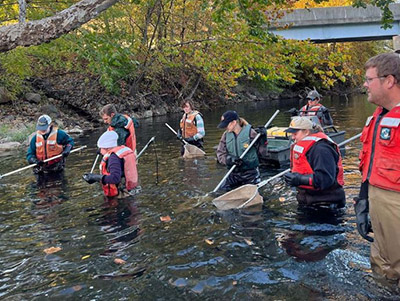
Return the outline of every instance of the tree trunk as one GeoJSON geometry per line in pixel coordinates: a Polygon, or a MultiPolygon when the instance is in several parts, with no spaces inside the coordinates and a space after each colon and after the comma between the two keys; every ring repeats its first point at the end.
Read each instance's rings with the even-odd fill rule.
{"type": "Polygon", "coordinates": [[[0,52],[5,52],[15,48],[18,46],[28,46],[37,45],[48,42],[81,26],[97,16],[103,11],[107,9],[120,0],[83,0],[62,11],[57,13],[53,16],[39,20],[32,21],[21,24],[16,24],[0,27],[0,52]]]}
{"type": "Polygon", "coordinates": [[[24,0],[18,0],[19,6],[19,23],[21,24],[25,23],[26,19],[26,1],[24,0]]]}

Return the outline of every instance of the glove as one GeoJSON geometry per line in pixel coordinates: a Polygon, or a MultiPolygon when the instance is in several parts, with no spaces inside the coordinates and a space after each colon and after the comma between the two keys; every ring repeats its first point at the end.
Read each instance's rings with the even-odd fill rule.
{"type": "Polygon", "coordinates": [[[292,108],[286,112],[291,113],[291,116],[298,116],[299,112],[296,108],[292,108]]]}
{"type": "Polygon", "coordinates": [[[267,131],[265,127],[257,127],[259,128],[255,128],[255,131],[259,134],[261,135],[259,136],[267,136],[267,131]]]}
{"type": "Polygon", "coordinates": [[[231,155],[227,155],[226,160],[226,164],[228,168],[229,166],[229,168],[233,166],[234,165],[238,166],[236,167],[241,167],[243,164],[243,160],[239,158],[230,156],[231,155]]]}
{"type": "Polygon", "coordinates": [[[238,167],[241,167],[243,164],[243,159],[239,158],[238,158],[234,160],[234,164],[238,167]]]}
{"type": "Polygon", "coordinates": [[[178,140],[182,140],[182,133],[180,129],[177,131],[177,135],[176,136],[178,140]]]}
{"type": "Polygon", "coordinates": [[[87,183],[92,184],[96,182],[101,182],[103,177],[103,175],[96,174],[90,173],[85,173],[83,176],[83,178],[87,183]]]}
{"type": "Polygon", "coordinates": [[[63,158],[64,157],[68,157],[68,155],[69,155],[72,148],[72,145],[68,144],[68,146],[67,144],[62,153],[63,158]]]}
{"type": "Polygon", "coordinates": [[[360,235],[365,239],[370,242],[372,242],[375,240],[370,236],[367,234],[371,232],[372,232],[372,227],[371,223],[369,219],[369,203],[367,199],[361,199],[357,197],[353,199],[355,200],[354,208],[356,215],[356,219],[357,229],[360,235]]]}
{"type": "Polygon", "coordinates": [[[44,164],[44,162],[40,160],[39,161],[36,157],[32,157],[27,161],[31,164],[37,164],[39,166],[43,166],[44,164]]]}
{"type": "Polygon", "coordinates": [[[313,186],[313,175],[311,174],[305,175],[297,173],[293,173],[289,172],[290,173],[286,173],[284,176],[285,181],[288,185],[296,187],[302,185],[313,186]]]}
{"type": "Polygon", "coordinates": [[[188,137],[190,138],[184,138],[185,141],[189,143],[194,143],[192,142],[197,141],[192,137],[188,137]]]}

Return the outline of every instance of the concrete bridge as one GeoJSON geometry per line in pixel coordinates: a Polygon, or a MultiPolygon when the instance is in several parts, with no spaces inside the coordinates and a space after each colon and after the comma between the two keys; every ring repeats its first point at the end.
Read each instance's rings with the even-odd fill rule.
{"type": "MultiPolygon", "coordinates": [[[[287,39],[305,40],[309,39],[317,43],[334,42],[376,40],[392,39],[392,37],[400,35],[400,3],[394,3],[389,6],[393,14],[393,19],[392,28],[386,29],[381,28],[382,24],[381,21],[382,13],[380,9],[372,6],[367,6],[367,8],[355,8],[350,6],[304,9],[298,9],[285,14],[282,18],[276,21],[268,30],[287,39]]],[[[400,46],[394,48],[400,50],[400,46]]]]}

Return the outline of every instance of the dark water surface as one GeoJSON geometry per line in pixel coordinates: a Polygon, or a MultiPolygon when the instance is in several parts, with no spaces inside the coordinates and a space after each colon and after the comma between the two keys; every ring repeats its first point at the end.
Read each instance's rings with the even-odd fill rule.
{"type": "MultiPolygon", "coordinates": [[[[372,276],[368,259],[369,245],[356,233],[352,199],[357,194],[360,178],[357,167],[360,145],[359,141],[348,144],[344,161],[347,202],[346,210],[341,212],[306,212],[298,210],[294,193],[280,179],[260,189],[265,201],[262,210],[218,212],[211,202],[212,198],[204,195],[215,188],[227,170],[216,163],[213,147],[218,144],[222,131],[216,128],[221,115],[228,107],[205,113],[207,158],[185,161],[179,157],[180,144],[164,125],[165,121],[177,128],[180,115],[168,116],[142,120],[138,133],[138,150],[142,148],[152,135],[156,136],[155,152],[152,146],[141,158],[138,167],[143,192],[134,198],[122,200],[105,200],[99,185],[89,185],[81,179],[82,174],[89,171],[95,157],[95,143],[102,131],[88,133],[76,139],[78,145],[88,145],[88,149],[79,154],[71,154],[63,177],[38,184],[30,170],[0,180],[0,299],[9,300],[75,299],[94,300],[263,300],[363,300],[372,299],[399,300],[399,291],[391,284],[372,276]],[[60,251],[47,255],[44,250],[51,247],[60,247],[60,251]],[[170,222],[162,222],[159,217],[171,217],[170,222]],[[125,264],[115,264],[114,259],[123,259],[125,264]]],[[[332,114],[338,128],[347,131],[346,138],[359,133],[366,119],[375,109],[366,102],[364,94],[348,99],[326,98],[323,103],[334,110],[332,114]]],[[[300,107],[299,101],[288,101],[281,103],[248,103],[231,106],[254,125],[263,125],[278,107],[282,112],[294,106],[300,107]]],[[[0,157],[0,175],[25,165],[25,149],[21,152],[0,157]]],[[[273,123],[278,126],[288,126],[290,114],[280,113],[273,123]]],[[[280,170],[266,170],[263,177],[275,174],[280,170]]]]}

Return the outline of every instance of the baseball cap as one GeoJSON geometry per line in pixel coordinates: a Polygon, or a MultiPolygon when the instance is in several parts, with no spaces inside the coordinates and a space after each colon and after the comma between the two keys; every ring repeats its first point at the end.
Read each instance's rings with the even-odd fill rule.
{"type": "Polygon", "coordinates": [[[107,131],[101,135],[98,140],[97,143],[98,148],[110,148],[115,147],[117,146],[118,134],[114,131],[107,131]]]}
{"type": "Polygon", "coordinates": [[[38,119],[36,127],[36,130],[40,131],[44,131],[48,128],[52,121],[52,119],[47,115],[41,115],[38,119]]]}
{"type": "Polygon", "coordinates": [[[239,118],[239,116],[236,111],[227,111],[222,115],[221,120],[221,122],[219,123],[217,127],[220,128],[226,128],[230,122],[231,122],[234,120],[238,120],[239,118]]]}
{"type": "Polygon", "coordinates": [[[285,132],[290,133],[294,133],[298,131],[299,130],[312,130],[314,125],[312,121],[309,118],[305,117],[294,117],[291,121],[291,122],[288,129],[285,130],[285,132]]]}
{"type": "Polygon", "coordinates": [[[310,99],[313,101],[314,100],[317,98],[321,98],[321,95],[315,90],[313,90],[308,93],[306,98],[307,100],[310,99]]]}

